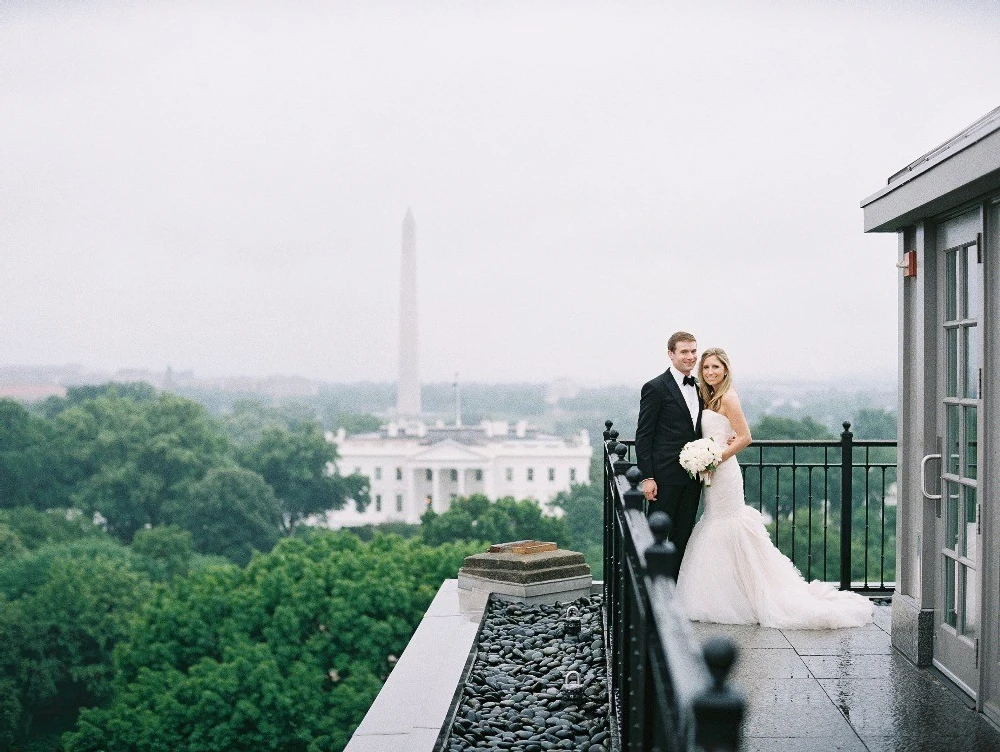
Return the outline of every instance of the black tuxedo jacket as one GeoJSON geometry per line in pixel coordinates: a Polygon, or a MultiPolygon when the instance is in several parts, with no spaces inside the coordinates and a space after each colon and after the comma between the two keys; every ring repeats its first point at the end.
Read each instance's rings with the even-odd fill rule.
{"type": "Polygon", "coordinates": [[[653,478],[659,487],[685,484],[691,482],[691,478],[679,463],[679,453],[685,444],[702,436],[701,428],[703,405],[699,394],[699,407],[696,425],[692,425],[691,416],[688,406],[672,374],[669,370],[646,383],[642,388],[635,444],[637,463],[643,478],[653,478]]]}

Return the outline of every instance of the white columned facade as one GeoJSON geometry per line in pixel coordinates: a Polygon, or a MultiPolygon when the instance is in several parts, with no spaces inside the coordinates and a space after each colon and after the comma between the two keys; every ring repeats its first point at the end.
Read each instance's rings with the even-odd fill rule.
{"type": "Polygon", "coordinates": [[[585,431],[572,440],[527,431],[516,433],[495,423],[463,428],[390,425],[380,432],[355,436],[337,435],[328,437],[337,444],[341,459],[340,466],[346,471],[356,470],[369,478],[371,498],[382,497],[381,510],[374,503],[363,513],[350,506],[327,515],[326,523],[333,527],[400,521],[417,524],[426,509],[428,496],[433,498],[432,508],[440,514],[450,509],[452,497],[482,494],[491,499],[506,497],[535,500],[544,508],[557,493],[568,489],[572,478],[587,480],[592,451],[585,431]],[[397,507],[397,497],[402,497],[402,508],[397,507]]]}
{"type": "Polygon", "coordinates": [[[438,466],[431,467],[432,481],[432,507],[436,512],[441,513],[446,510],[442,498],[441,487],[441,476],[442,468],[438,466]]]}
{"type": "Polygon", "coordinates": [[[416,468],[407,463],[404,469],[406,484],[406,505],[409,509],[406,520],[412,522],[418,522],[423,511],[421,501],[417,497],[415,479],[416,468]]]}

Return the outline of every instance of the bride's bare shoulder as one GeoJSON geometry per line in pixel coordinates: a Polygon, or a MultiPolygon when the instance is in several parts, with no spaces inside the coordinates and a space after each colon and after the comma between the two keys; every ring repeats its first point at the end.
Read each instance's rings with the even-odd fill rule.
{"type": "Polygon", "coordinates": [[[725,407],[740,407],[740,402],[738,394],[734,389],[728,389],[721,399],[721,404],[725,407]]]}

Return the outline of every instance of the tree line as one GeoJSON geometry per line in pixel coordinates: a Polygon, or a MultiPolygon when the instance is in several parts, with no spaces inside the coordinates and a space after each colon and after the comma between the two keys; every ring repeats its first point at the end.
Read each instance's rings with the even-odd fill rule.
{"type": "Polygon", "coordinates": [[[337,453],[314,422],[304,417],[282,425],[265,412],[234,411],[228,420],[213,419],[201,405],[141,383],[72,388],[64,398],[50,398],[32,412],[14,401],[0,399],[0,508],[27,507],[37,509],[71,508],[102,520],[108,533],[127,545],[144,528],[173,525],[189,532],[197,553],[222,555],[236,563],[247,563],[252,550],[269,551],[280,537],[289,535],[309,516],[340,507],[349,499],[367,503],[367,479],[358,475],[342,476],[336,470],[337,453]]]}

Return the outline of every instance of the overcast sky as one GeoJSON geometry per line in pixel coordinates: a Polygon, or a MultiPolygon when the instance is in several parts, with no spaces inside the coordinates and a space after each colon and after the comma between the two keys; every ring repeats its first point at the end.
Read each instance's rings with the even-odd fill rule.
{"type": "Polygon", "coordinates": [[[808,378],[862,374],[892,381],[896,372],[897,250],[895,235],[864,236],[859,200],[877,191],[892,174],[1000,104],[1000,20],[997,2],[762,2],[562,3],[0,2],[0,364],[82,364],[90,369],[193,367],[197,376],[295,374],[332,381],[396,379],[401,222],[408,206],[416,218],[422,380],[537,381],[566,376],[588,384],[639,383],[664,369],[666,337],[675,329],[693,330],[702,345],[728,348],[738,376],[808,378]]]}

